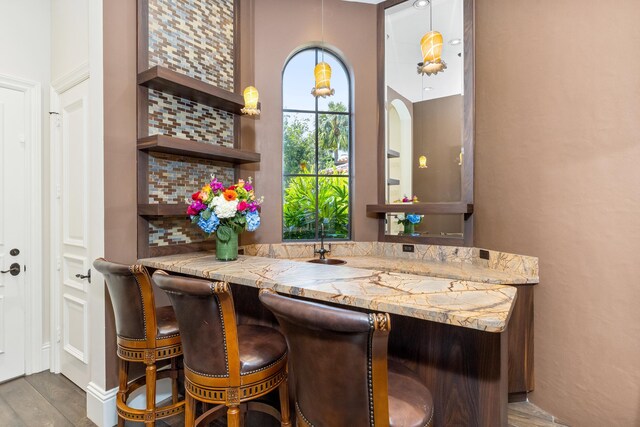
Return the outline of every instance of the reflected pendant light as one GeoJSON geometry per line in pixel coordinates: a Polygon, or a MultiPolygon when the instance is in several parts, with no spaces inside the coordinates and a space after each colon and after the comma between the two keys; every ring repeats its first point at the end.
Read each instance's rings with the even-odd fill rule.
{"type": "Polygon", "coordinates": [[[420,156],[418,160],[419,160],[419,168],[428,168],[427,163],[427,157],[423,155],[421,156],[420,156]]]}
{"type": "MultiPolygon", "coordinates": [[[[335,90],[331,88],[330,84],[331,74],[332,73],[330,65],[324,61],[324,47],[322,49],[322,61],[317,64],[314,69],[315,85],[311,92],[314,97],[325,97],[335,95],[335,90]]],[[[321,12],[322,20],[321,26],[322,36],[322,45],[324,46],[324,0],[322,0],[321,12]]]]}
{"type": "Polygon", "coordinates": [[[443,37],[441,33],[437,31],[433,31],[433,17],[432,4],[433,0],[429,1],[430,25],[430,31],[423,36],[420,43],[423,61],[418,64],[418,73],[428,76],[443,71],[447,68],[446,63],[441,59],[443,44],[443,37]]]}
{"type": "Polygon", "coordinates": [[[243,114],[251,116],[256,116],[260,114],[260,110],[258,107],[259,93],[257,89],[253,86],[249,86],[243,91],[244,102],[245,104],[241,111],[243,114]]]}

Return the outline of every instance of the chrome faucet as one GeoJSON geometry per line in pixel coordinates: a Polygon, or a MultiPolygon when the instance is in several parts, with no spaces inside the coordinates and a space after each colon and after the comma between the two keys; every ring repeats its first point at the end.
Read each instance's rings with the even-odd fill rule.
{"type": "Polygon", "coordinates": [[[320,243],[321,245],[320,249],[316,250],[314,244],[314,253],[316,253],[320,255],[319,259],[324,260],[326,254],[331,252],[330,248],[330,244],[328,251],[324,246],[324,222],[319,225],[321,226],[320,235],[320,243]]]}

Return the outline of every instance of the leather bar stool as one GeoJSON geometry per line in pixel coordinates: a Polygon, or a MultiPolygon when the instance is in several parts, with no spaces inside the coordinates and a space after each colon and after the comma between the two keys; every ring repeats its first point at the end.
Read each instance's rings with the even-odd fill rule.
{"type": "Polygon", "coordinates": [[[287,348],[285,338],[273,328],[253,325],[237,325],[232,295],[227,283],[192,278],[173,276],[161,271],[155,271],[153,281],[168,294],[175,311],[183,340],[186,400],[185,425],[188,427],[208,421],[226,409],[228,427],[240,426],[240,404],[244,409],[267,413],[278,419],[283,427],[291,427],[287,379],[287,348]],[[270,392],[279,388],[280,412],[268,405],[251,401],[270,392]],[[195,401],[218,405],[195,420],[195,401]]]}
{"type": "Polygon", "coordinates": [[[373,313],[367,314],[281,296],[272,291],[264,289],[259,294],[260,300],[276,317],[288,342],[296,398],[295,403],[297,427],[378,427],[383,426],[400,427],[423,427],[432,425],[433,413],[433,401],[429,390],[419,381],[414,373],[399,363],[387,362],[387,345],[390,326],[389,314],[373,313]]]}
{"type": "Polygon", "coordinates": [[[143,422],[148,426],[153,426],[157,420],[184,412],[184,400],[179,400],[178,383],[178,358],[182,356],[181,340],[172,306],[155,307],[154,293],[148,272],[143,265],[126,265],[111,263],[101,258],[94,261],[94,267],[104,276],[113,307],[115,316],[117,339],[117,352],[119,359],[119,387],[117,398],[118,426],[124,426],[124,420],[143,422]],[[172,381],[172,403],[161,407],[156,407],[156,380],[169,377],[172,381]],[[146,409],[136,409],[127,405],[127,400],[132,392],[142,386],[146,386],[146,409]],[[128,376],[130,362],[140,362],[146,365],[145,376],[130,382],[128,376]],[[157,371],[156,362],[170,359],[170,369],[157,371]]]}

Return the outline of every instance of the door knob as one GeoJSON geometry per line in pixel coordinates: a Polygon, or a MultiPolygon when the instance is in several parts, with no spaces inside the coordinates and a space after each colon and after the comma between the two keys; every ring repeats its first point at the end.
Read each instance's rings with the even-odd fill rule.
{"type": "Polygon", "coordinates": [[[21,268],[19,264],[17,263],[12,263],[9,270],[1,271],[0,272],[0,273],[4,274],[9,273],[13,276],[16,276],[20,274],[21,268]]]}
{"type": "Polygon", "coordinates": [[[88,282],[91,283],[91,269],[89,269],[86,275],[80,274],[76,274],[75,277],[82,280],[84,279],[88,279],[88,282]]]}

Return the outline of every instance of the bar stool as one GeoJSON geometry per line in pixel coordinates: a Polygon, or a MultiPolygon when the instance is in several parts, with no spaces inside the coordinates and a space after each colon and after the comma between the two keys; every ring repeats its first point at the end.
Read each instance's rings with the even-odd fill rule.
{"type": "Polygon", "coordinates": [[[156,271],[151,279],[167,293],[175,310],[183,341],[186,398],[185,425],[189,427],[210,420],[226,408],[228,427],[240,427],[240,405],[250,411],[264,412],[278,419],[283,427],[291,427],[287,379],[287,348],[285,338],[273,328],[251,325],[237,325],[232,295],[227,283],[169,275],[162,271],[156,271]],[[281,412],[266,404],[251,401],[277,388],[279,392],[281,412]],[[195,420],[195,401],[218,405],[195,420]]]}
{"type": "Polygon", "coordinates": [[[260,300],[276,317],[288,343],[296,396],[295,403],[297,427],[325,426],[338,427],[378,427],[383,426],[400,427],[423,427],[432,425],[433,415],[433,401],[430,392],[417,378],[416,374],[399,363],[387,362],[387,345],[390,326],[389,314],[373,313],[368,314],[280,296],[272,291],[264,289],[259,294],[260,300]]]}
{"type": "Polygon", "coordinates": [[[181,340],[172,306],[155,307],[154,296],[149,274],[143,265],[135,265],[131,266],[113,263],[101,258],[94,261],[94,267],[104,276],[109,294],[111,298],[115,316],[117,339],[117,352],[119,360],[119,387],[117,398],[118,426],[124,426],[124,420],[144,422],[146,426],[154,426],[156,420],[165,418],[184,412],[184,400],[179,401],[178,382],[178,359],[182,354],[181,340]],[[172,378],[172,403],[162,407],[156,407],[156,379],[172,378]],[[146,409],[136,409],[127,405],[127,400],[131,393],[142,386],[146,386],[146,409]],[[140,362],[146,365],[145,375],[129,383],[129,362],[140,362]],[[156,362],[170,359],[170,369],[157,371],[156,362]]]}

